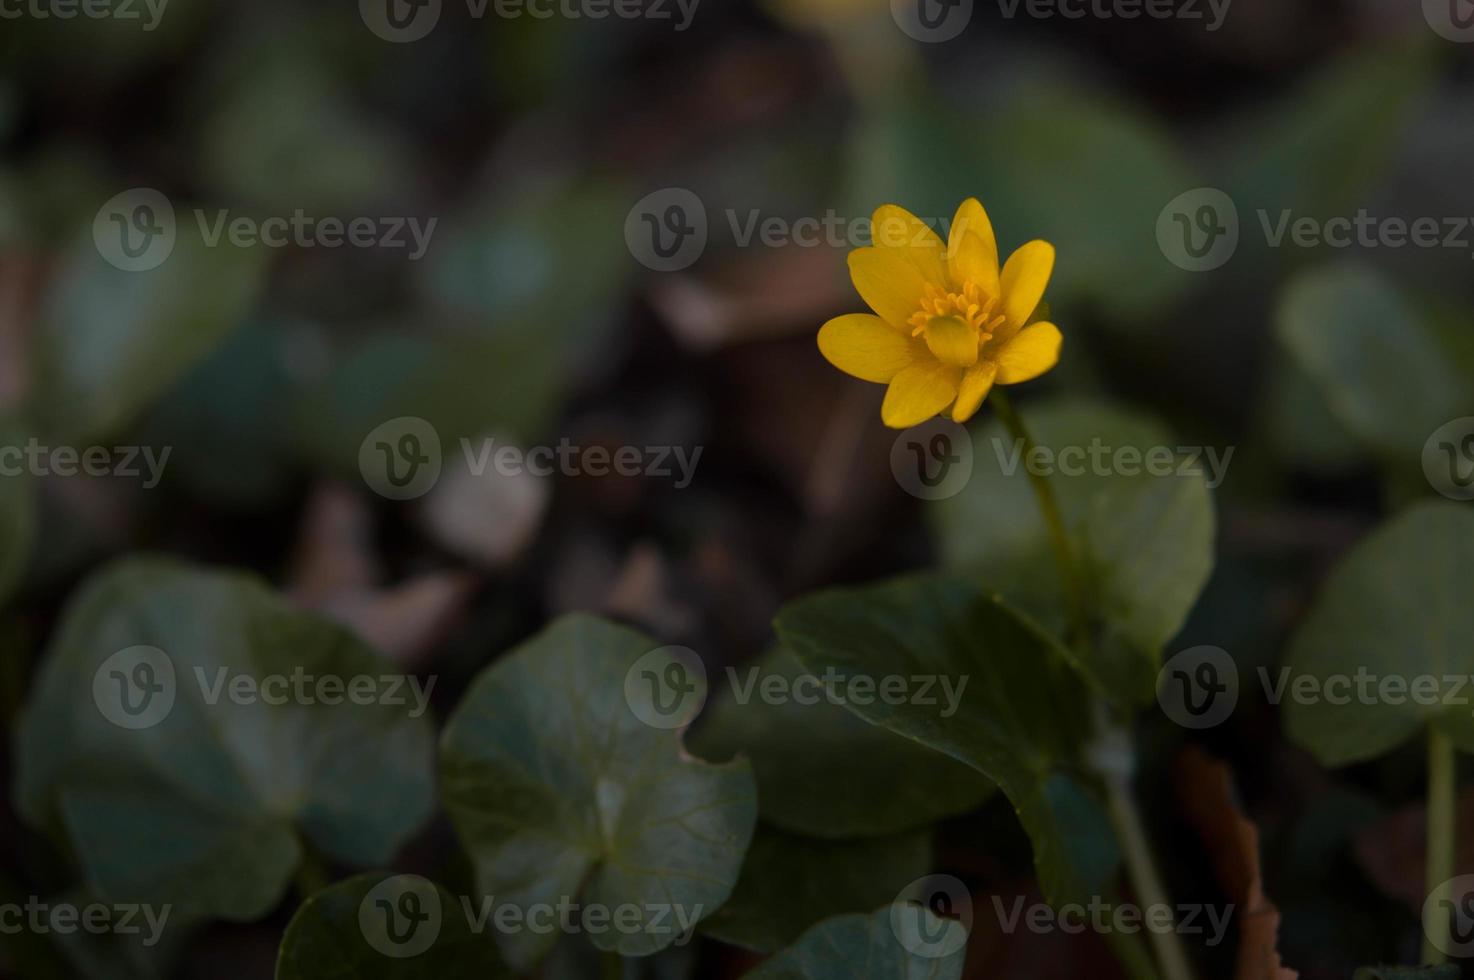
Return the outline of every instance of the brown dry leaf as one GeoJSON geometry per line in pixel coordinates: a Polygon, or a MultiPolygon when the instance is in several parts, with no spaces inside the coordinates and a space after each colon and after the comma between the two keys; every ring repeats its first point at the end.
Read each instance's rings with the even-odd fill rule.
{"type": "Polygon", "coordinates": [[[399,664],[413,665],[431,651],[479,585],[476,575],[461,571],[446,571],[421,574],[392,587],[378,588],[381,567],[372,549],[370,510],[362,498],[344,485],[333,483],[316,487],[308,502],[287,592],[299,604],[337,620],[399,664]]]}
{"type": "Polygon", "coordinates": [[[1281,915],[1264,894],[1258,847],[1258,828],[1240,812],[1235,802],[1230,771],[1226,765],[1211,758],[1195,745],[1182,750],[1176,761],[1176,784],[1180,806],[1201,838],[1212,861],[1222,890],[1241,911],[1239,946],[1235,980],[1296,980],[1298,973],[1282,965],[1277,949],[1277,933],[1281,915]]]}

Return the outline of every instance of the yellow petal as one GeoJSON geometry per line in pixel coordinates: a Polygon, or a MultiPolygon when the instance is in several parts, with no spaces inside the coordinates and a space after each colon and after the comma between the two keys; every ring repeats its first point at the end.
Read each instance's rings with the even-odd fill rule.
{"type": "Polygon", "coordinates": [[[943,290],[948,284],[945,249],[941,239],[931,227],[905,209],[888,203],[876,209],[872,216],[871,236],[872,246],[901,251],[925,280],[943,290]]]}
{"type": "Polygon", "coordinates": [[[952,417],[955,422],[964,423],[974,415],[992,387],[998,366],[992,361],[982,361],[970,368],[963,376],[952,412],[952,417]]]}
{"type": "Polygon", "coordinates": [[[979,341],[978,330],[957,317],[932,317],[925,326],[924,335],[926,343],[932,354],[941,361],[961,367],[969,367],[977,361],[979,341]]]}
{"type": "Polygon", "coordinates": [[[907,320],[919,309],[927,280],[901,249],[866,247],[849,253],[848,261],[852,282],[865,303],[888,323],[899,329],[909,330],[907,320]]]}
{"type": "Polygon", "coordinates": [[[935,416],[949,405],[955,397],[962,370],[957,367],[929,359],[909,366],[897,373],[890,383],[881,410],[883,422],[892,428],[908,428],[935,416]]]}
{"type": "Polygon", "coordinates": [[[868,314],[848,314],[831,319],[822,326],[818,335],[818,347],[823,356],[833,365],[846,373],[865,381],[887,383],[921,353],[920,344],[887,324],[878,317],[868,314]]]}
{"type": "Polygon", "coordinates": [[[997,358],[998,364],[997,381],[1002,384],[1013,384],[1037,378],[1057,364],[1063,337],[1055,324],[1045,321],[1040,321],[1022,330],[1003,348],[997,358]]]}
{"type": "Polygon", "coordinates": [[[949,269],[958,290],[968,281],[976,282],[986,293],[997,296],[999,289],[999,258],[995,235],[988,215],[976,198],[969,198],[960,205],[952,221],[947,248],[949,269]],[[968,243],[968,237],[976,237],[977,243],[968,243]]]}
{"type": "Polygon", "coordinates": [[[1054,247],[1040,239],[1026,244],[1013,253],[1007,261],[1001,274],[1002,306],[1006,329],[1016,331],[1025,324],[1043,297],[1053,270],[1055,255],[1054,247]]]}

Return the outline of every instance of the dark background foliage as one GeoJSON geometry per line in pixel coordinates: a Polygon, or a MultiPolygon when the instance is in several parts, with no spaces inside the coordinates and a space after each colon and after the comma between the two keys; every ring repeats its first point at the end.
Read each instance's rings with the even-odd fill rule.
{"type": "MultiPolygon", "coordinates": [[[[950,527],[893,480],[877,389],[842,376],[819,358],[813,336],[826,317],[861,308],[845,277],[845,244],[740,247],[726,215],[863,217],[885,200],[943,219],[969,194],[987,204],[1004,249],[1043,236],[1060,250],[1050,304],[1067,340],[1061,368],[1016,395],[1023,413],[1061,394],[1098,398],[1162,417],[1182,445],[1235,446],[1228,478],[1216,491],[1217,567],[1187,627],[1166,652],[1205,642],[1231,651],[1244,678],[1274,665],[1329,567],[1390,511],[1428,492],[1418,462],[1432,425],[1470,412],[1470,248],[1267,247],[1258,215],[1474,217],[1474,49],[1442,40],[1413,3],[1234,0],[1219,31],[1198,20],[1008,16],[982,2],[959,39],[920,45],[873,3],[703,0],[686,31],[662,20],[477,18],[450,1],[430,36],[406,45],[382,41],[347,2],[173,0],[152,32],[128,22],[22,17],[0,21],[0,402],[16,443],[173,447],[158,487],[125,478],[5,477],[0,562],[14,585],[0,621],[0,710],[14,719],[66,600],[95,567],[135,549],[254,570],[300,604],[337,618],[408,669],[436,676],[435,714],[443,720],[478,670],[562,611],[596,610],[700,651],[712,670],[762,655],[780,604],[820,586],[862,582],[939,562],[950,527]],[[490,435],[525,445],[702,446],[695,480],[575,476],[478,481],[401,504],[375,496],[356,468],[364,433],[402,414],[430,419],[446,447],[490,435]],[[192,249],[185,240],[150,290],[98,261],[90,229],[104,201],[137,186],[164,191],[179,214],[286,215],[436,219],[424,257],[389,248],[192,249]],[[696,264],[675,274],[648,271],[625,244],[625,215],[642,196],[672,185],[695,190],[709,214],[712,239],[696,264]],[[1239,206],[1242,244],[1224,267],[1200,275],[1177,268],[1156,245],[1157,216],[1176,195],[1205,185],[1225,189],[1239,206]],[[1396,340],[1369,355],[1340,329],[1369,315],[1396,340]],[[1418,372],[1414,348],[1449,373],[1442,388],[1418,372]]],[[[1260,827],[1266,890],[1281,908],[1283,960],[1309,978],[1346,976],[1353,965],[1416,959],[1421,867],[1421,759],[1416,748],[1332,772],[1290,743],[1256,681],[1228,725],[1185,733],[1154,709],[1143,722],[1145,804],[1174,896],[1216,901],[1214,867],[1173,773],[1193,741],[1231,765],[1245,811],[1260,827]]],[[[934,864],[967,880],[989,924],[988,895],[1031,894],[1029,844],[997,799],[937,828],[934,864]]],[[[1116,966],[1099,939],[984,932],[974,937],[969,976],[1107,976],[1116,966]]],[[[210,926],[180,951],[171,976],[267,976],[297,893],[258,923],[210,926]]],[[[78,879],[75,865],[6,808],[0,885],[9,896],[59,893],[78,879]]],[[[393,863],[456,886],[468,873],[443,813],[393,863]]],[[[8,970],[41,977],[54,952],[0,936],[8,970]]],[[[697,976],[736,976],[747,955],[704,941],[697,976]]],[[[1200,950],[1205,976],[1232,975],[1232,949],[1200,950]]]]}

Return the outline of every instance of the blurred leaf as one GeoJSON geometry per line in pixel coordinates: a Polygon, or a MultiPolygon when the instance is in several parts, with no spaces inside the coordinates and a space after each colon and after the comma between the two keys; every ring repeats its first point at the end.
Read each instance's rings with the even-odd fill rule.
{"type": "Polygon", "coordinates": [[[208,117],[200,137],[197,169],[219,198],[234,205],[256,206],[288,219],[301,210],[310,218],[391,217],[380,209],[415,199],[417,166],[409,145],[388,121],[374,118],[358,106],[344,84],[332,74],[330,61],[304,43],[294,44],[273,33],[246,42],[215,87],[209,87],[208,117]]]}
{"type": "MultiPolygon", "coordinates": [[[[1127,703],[1144,704],[1152,701],[1163,647],[1180,631],[1213,567],[1214,515],[1204,476],[1180,471],[1185,459],[1176,454],[1177,443],[1155,419],[1105,404],[1063,400],[1030,407],[1025,420],[1035,444],[1053,452],[1048,474],[1076,548],[1087,568],[1094,640],[1089,660],[1079,665],[1107,691],[1127,703]],[[1145,470],[1154,449],[1160,458],[1157,475],[1145,470]]],[[[1029,481],[1029,462],[998,420],[990,419],[973,435],[973,474],[962,492],[931,507],[936,536],[946,564],[980,574],[986,585],[1063,636],[1066,626],[1065,602],[1046,527],[1029,481]]]]}
{"type": "Polygon", "coordinates": [[[225,501],[242,505],[261,505],[283,489],[290,475],[290,404],[297,387],[292,377],[292,346],[303,339],[292,323],[256,320],[230,335],[216,351],[199,364],[157,402],[140,427],[144,444],[174,447],[171,465],[197,495],[211,501],[225,501]]]}
{"type": "Polygon", "coordinates": [[[291,608],[251,577],[140,557],[112,564],[90,580],[68,606],[19,723],[16,797],[30,823],[68,836],[89,879],[111,898],[169,904],[182,913],[246,920],[263,914],[276,904],[301,855],[301,837],[330,858],[349,863],[383,863],[424,820],[432,806],[431,733],[427,719],[409,716],[415,702],[406,684],[403,703],[323,703],[310,687],[298,698],[292,678],[379,678],[388,666],[343,628],[291,608]],[[231,697],[242,676],[262,685],[256,701],[231,697]],[[128,650],[139,645],[163,651],[146,663],[128,650]],[[288,680],[282,691],[263,686],[278,674],[288,680]]]}
{"type": "Polygon", "coordinates": [[[769,954],[797,940],[810,926],[827,917],[873,909],[892,900],[911,882],[927,874],[932,857],[928,832],[840,842],[805,838],[760,826],[749,850],[738,884],[725,905],[701,927],[703,932],[718,940],[769,954]]]}
{"type": "Polygon", "coordinates": [[[1165,130],[1126,105],[1092,91],[1056,84],[1021,87],[1022,96],[995,115],[975,120],[963,129],[970,135],[973,190],[986,207],[998,236],[1001,261],[1024,242],[1041,237],[1057,246],[1059,258],[1048,295],[1056,309],[1073,309],[1085,304],[1104,310],[1108,323],[1139,332],[1140,322],[1162,312],[1191,280],[1162,256],[1156,238],[1156,220],[1167,201],[1199,183],[1165,130]]]}
{"type": "MultiPolygon", "coordinates": [[[[764,821],[794,833],[823,839],[884,835],[924,827],[940,819],[973,810],[994,792],[992,784],[961,762],[925,748],[821,698],[817,704],[804,705],[791,698],[772,704],[755,692],[745,705],[738,702],[733,685],[722,685],[723,695],[708,702],[699,725],[688,740],[693,751],[708,759],[726,759],[739,754],[749,759],[758,783],[760,811],[764,821]]],[[[793,680],[808,674],[792,655],[779,649],[747,668],[739,667],[737,683],[747,683],[746,672],[755,670],[758,684],[771,675],[793,680]]]]}
{"type": "Polygon", "coordinates": [[[907,697],[903,703],[846,704],[857,715],[971,765],[997,783],[1011,801],[1033,843],[1036,870],[1051,903],[1085,899],[1098,892],[1117,864],[1116,848],[1098,803],[1071,771],[1089,732],[1092,717],[1087,692],[1063,662],[1064,650],[1036,626],[965,577],[935,574],[904,577],[861,588],[827,590],[786,605],[775,622],[780,637],[812,673],[832,670],[842,678],[868,675],[876,684],[887,675],[944,679],[962,689],[955,714],[943,718],[944,707],[907,697]]]}
{"type": "Polygon", "coordinates": [[[448,466],[461,464],[460,438],[474,439],[493,433],[530,441],[547,425],[564,381],[555,335],[532,331],[487,337],[427,338],[396,332],[374,338],[343,356],[325,378],[302,391],[293,408],[293,429],[305,454],[345,473],[357,473],[360,446],[366,436],[381,423],[403,416],[423,417],[436,428],[448,466]]]}
{"type": "Polygon", "coordinates": [[[1340,472],[1355,466],[1365,456],[1365,448],[1333,414],[1319,388],[1297,361],[1289,358],[1274,358],[1266,368],[1267,377],[1257,422],[1260,438],[1272,445],[1281,459],[1288,461],[1293,468],[1322,474],[1340,472]]]}
{"type": "Polygon", "coordinates": [[[475,932],[460,900],[440,886],[416,875],[394,875],[381,872],[362,874],[334,884],[310,896],[296,911],[280,943],[275,980],[321,980],[332,977],[372,977],[384,980],[444,980],[451,977],[473,976],[490,980],[511,976],[490,939],[475,932]]]}
{"type": "Polygon", "coordinates": [[[1286,734],[1328,766],[1340,766],[1379,756],[1418,734],[1425,725],[1435,725],[1466,751],[1474,751],[1474,725],[1465,696],[1449,690],[1448,676],[1474,676],[1474,604],[1468,603],[1466,586],[1474,577],[1474,514],[1454,503],[1425,503],[1402,513],[1363,540],[1330,576],[1311,610],[1291,640],[1284,671],[1273,680],[1283,684],[1286,734]],[[1301,677],[1317,679],[1317,697],[1295,697],[1295,686],[1301,677]],[[1398,678],[1404,687],[1400,696],[1382,696],[1382,678],[1398,678]],[[1412,680],[1427,675],[1435,680],[1434,690],[1419,692],[1412,680]],[[1371,676],[1368,695],[1356,679],[1360,673],[1371,676]],[[1324,687],[1329,677],[1347,677],[1345,684],[1324,687]]]}
{"type": "Polygon", "coordinates": [[[1321,219],[1349,213],[1364,201],[1368,187],[1383,173],[1413,113],[1412,103],[1432,88],[1438,40],[1420,25],[1416,31],[1382,39],[1336,59],[1313,75],[1302,88],[1234,127],[1223,141],[1227,154],[1227,190],[1235,202],[1246,230],[1242,242],[1259,241],[1258,235],[1247,233],[1259,220],[1257,212],[1264,208],[1275,221],[1282,210],[1321,219]]]}
{"type": "MultiPolygon", "coordinates": [[[[947,956],[935,958],[908,951],[897,936],[892,926],[891,909],[887,907],[868,915],[854,914],[827,919],[806,932],[795,944],[746,975],[746,980],[958,980],[962,975],[965,946],[947,956]]],[[[920,909],[917,914],[923,918],[927,935],[939,934],[942,929],[961,929],[962,925],[939,919],[926,909],[920,909]]]]}
{"type": "MultiPolygon", "coordinates": [[[[582,897],[583,905],[611,909],[624,903],[640,909],[639,929],[590,935],[596,946],[631,956],[649,955],[679,940],[683,926],[712,913],[727,899],[737,880],[756,819],[756,788],[746,761],[713,767],[683,754],[678,732],[645,725],[625,698],[625,679],[642,655],[658,647],[648,637],[591,616],[565,616],[480,674],[448,723],[442,739],[442,782],[445,804],[475,865],[478,891],[522,907],[582,897]]],[[[515,966],[524,970],[545,956],[557,936],[524,933],[502,936],[503,952],[515,966]]]]}
{"type": "Polygon", "coordinates": [[[531,331],[549,336],[547,342],[566,355],[590,343],[593,325],[611,319],[618,292],[636,266],[623,237],[624,220],[634,198],[623,185],[607,179],[586,179],[578,181],[552,181],[514,189],[498,188],[496,195],[446,219],[421,270],[429,298],[446,308],[478,318],[492,334],[531,331]]]}
{"type": "Polygon", "coordinates": [[[1474,413],[1474,371],[1406,299],[1374,271],[1358,264],[1337,264],[1301,275],[1289,285],[1279,304],[1276,324],[1279,339],[1300,367],[1309,376],[1335,418],[1374,453],[1403,470],[1419,472],[1424,444],[1436,428],[1453,419],[1474,413]]]}
{"type": "Polygon", "coordinates": [[[224,238],[214,247],[208,246],[188,212],[180,210],[173,252],[158,267],[138,272],[122,271],[105,261],[89,237],[77,242],[44,296],[36,342],[36,411],[47,435],[79,441],[106,437],[129,425],[163,391],[208,354],[242,321],[262,286],[266,261],[264,250],[231,247],[224,238]]]}

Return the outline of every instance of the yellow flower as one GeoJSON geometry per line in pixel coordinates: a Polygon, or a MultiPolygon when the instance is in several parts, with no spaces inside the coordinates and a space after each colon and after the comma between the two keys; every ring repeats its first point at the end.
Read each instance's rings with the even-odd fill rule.
{"type": "Polygon", "coordinates": [[[1040,376],[1057,364],[1062,337],[1054,323],[1033,320],[1054,267],[1054,247],[1043,240],[1030,241],[1014,252],[1000,270],[996,240],[987,214],[976,199],[969,198],[957,209],[946,246],[924,222],[897,205],[882,205],[872,216],[872,246],[854,250],[848,258],[852,281],[859,294],[876,314],[848,314],[827,321],[819,331],[818,347],[826,359],[843,371],[862,380],[889,384],[881,410],[885,425],[905,429],[946,411],[956,422],[965,422],[977,411],[993,384],[1015,384],[1040,376]]]}

